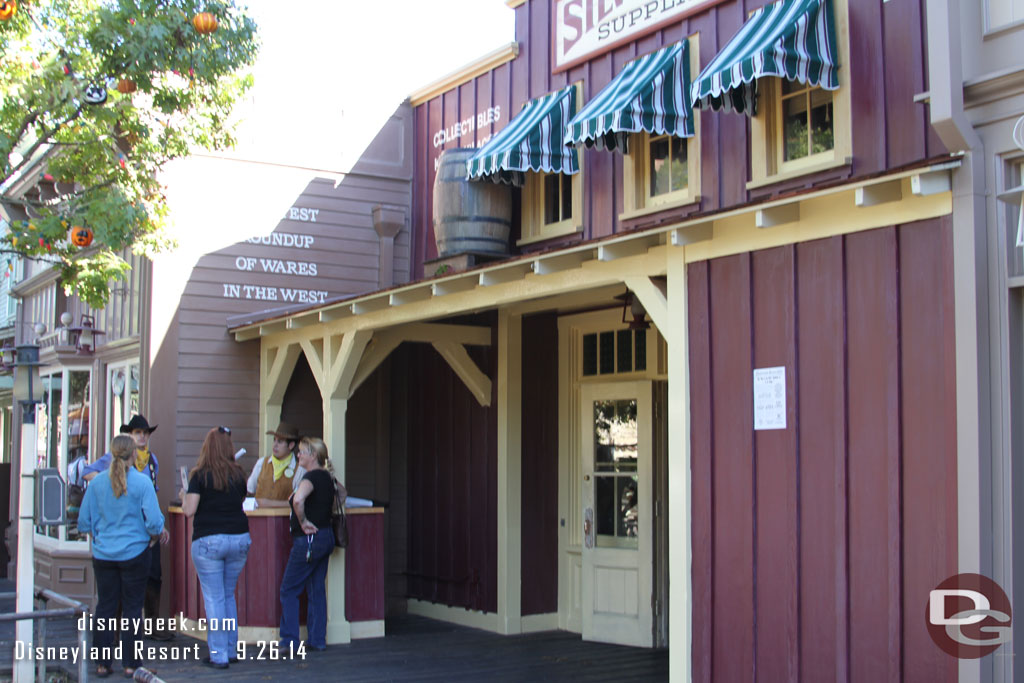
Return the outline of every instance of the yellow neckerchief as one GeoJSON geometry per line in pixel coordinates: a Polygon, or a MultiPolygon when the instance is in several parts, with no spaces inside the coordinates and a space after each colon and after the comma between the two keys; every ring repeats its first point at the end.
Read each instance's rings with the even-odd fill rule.
{"type": "Polygon", "coordinates": [[[150,456],[150,452],[148,448],[136,448],[136,454],[135,467],[140,472],[144,472],[149,462],[150,456]]]}
{"type": "Polygon", "coordinates": [[[279,459],[272,455],[271,460],[273,467],[274,481],[277,481],[289,466],[292,461],[292,456],[290,453],[285,459],[279,459]]]}

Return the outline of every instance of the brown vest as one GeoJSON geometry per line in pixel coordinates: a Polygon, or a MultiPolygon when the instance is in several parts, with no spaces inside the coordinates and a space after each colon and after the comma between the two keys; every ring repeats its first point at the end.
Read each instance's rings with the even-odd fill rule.
{"type": "Polygon", "coordinates": [[[254,495],[255,497],[276,500],[287,500],[293,490],[293,478],[297,464],[292,470],[292,476],[288,476],[287,469],[276,482],[273,475],[274,470],[271,456],[267,456],[258,477],[256,489],[254,495]]]}

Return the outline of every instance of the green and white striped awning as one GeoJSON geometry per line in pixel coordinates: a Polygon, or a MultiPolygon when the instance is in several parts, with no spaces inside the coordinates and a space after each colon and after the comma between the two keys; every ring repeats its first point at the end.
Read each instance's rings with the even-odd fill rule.
{"type": "Polygon", "coordinates": [[[756,114],[757,78],[775,76],[831,90],[839,89],[836,42],[831,0],[781,0],[756,10],[740,30],[725,47],[705,68],[690,89],[693,107],[730,110],[751,115],[756,114]]]}
{"type": "Polygon", "coordinates": [[[679,137],[690,137],[695,134],[691,108],[687,95],[689,88],[689,50],[688,41],[683,40],[632,61],[573,118],[566,132],[564,144],[594,146],[625,151],[629,134],[644,131],[654,134],[667,134],[679,137]]]}
{"type": "Polygon", "coordinates": [[[528,102],[517,116],[501,131],[497,134],[467,162],[468,180],[488,179],[494,182],[522,186],[526,171],[572,174],[579,172],[578,152],[562,144],[565,124],[576,113],[576,87],[570,86],[528,102]]]}

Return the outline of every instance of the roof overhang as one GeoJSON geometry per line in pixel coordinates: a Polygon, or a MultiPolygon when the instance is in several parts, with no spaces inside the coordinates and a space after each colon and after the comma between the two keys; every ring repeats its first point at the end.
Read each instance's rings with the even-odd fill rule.
{"type": "MultiPolygon", "coordinates": [[[[631,278],[666,275],[668,261],[664,248],[711,243],[739,223],[762,230],[794,222],[802,206],[832,195],[850,194],[853,198],[849,210],[873,211],[871,220],[859,222],[857,230],[892,224],[884,206],[909,194],[922,197],[951,192],[951,171],[960,165],[959,156],[944,156],[869,177],[836,182],[827,186],[752,202],[726,210],[691,216],[681,221],[591,241],[578,245],[514,258],[445,277],[430,278],[386,290],[344,298],[325,304],[251,314],[227,327],[239,342],[320,325],[329,326],[331,333],[359,330],[378,330],[414,322],[436,320],[501,308],[513,308],[520,313],[586,307],[606,298],[610,301],[610,293],[631,278]]],[[[746,250],[762,248],[763,244],[748,244],[737,247],[746,250]]]]}

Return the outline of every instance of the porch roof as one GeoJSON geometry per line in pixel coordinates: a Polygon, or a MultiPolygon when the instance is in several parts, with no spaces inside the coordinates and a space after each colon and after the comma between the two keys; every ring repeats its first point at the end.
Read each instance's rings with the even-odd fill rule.
{"type": "MultiPolygon", "coordinates": [[[[870,207],[878,201],[873,198],[889,194],[883,190],[908,179],[915,194],[924,195],[950,191],[949,172],[960,165],[960,155],[943,155],[857,179],[842,179],[782,196],[763,198],[723,210],[698,214],[677,222],[586,241],[576,245],[526,254],[443,277],[430,277],[386,289],[336,297],[323,303],[274,308],[228,317],[227,329],[239,342],[322,323],[349,320],[361,329],[378,329],[413,320],[428,320],[467,313],[579,290],[582,280],[574,274],[599,268],[602,264],[647,254],[649,250],[662,246],[683,246],[716,238],[714,224],[744,216],[764,228],[758,221],[820,197],[855,191],[858,195],[857,207],[870,207]],[[467,294],[513,284],[513,288],[504,288],[501,300],[467,294]],[[562,275],[560,289],[552,292],[541,285],[547,278],[562,275]],[[398,309],[401,320],[383,320],[378,313],[398,309]]],[[[585,287],[622,285],[623,274],[587,278],[585,287]]],[[[665,275],[665,259],[645,264],[647,276],[665,275]]]]}

